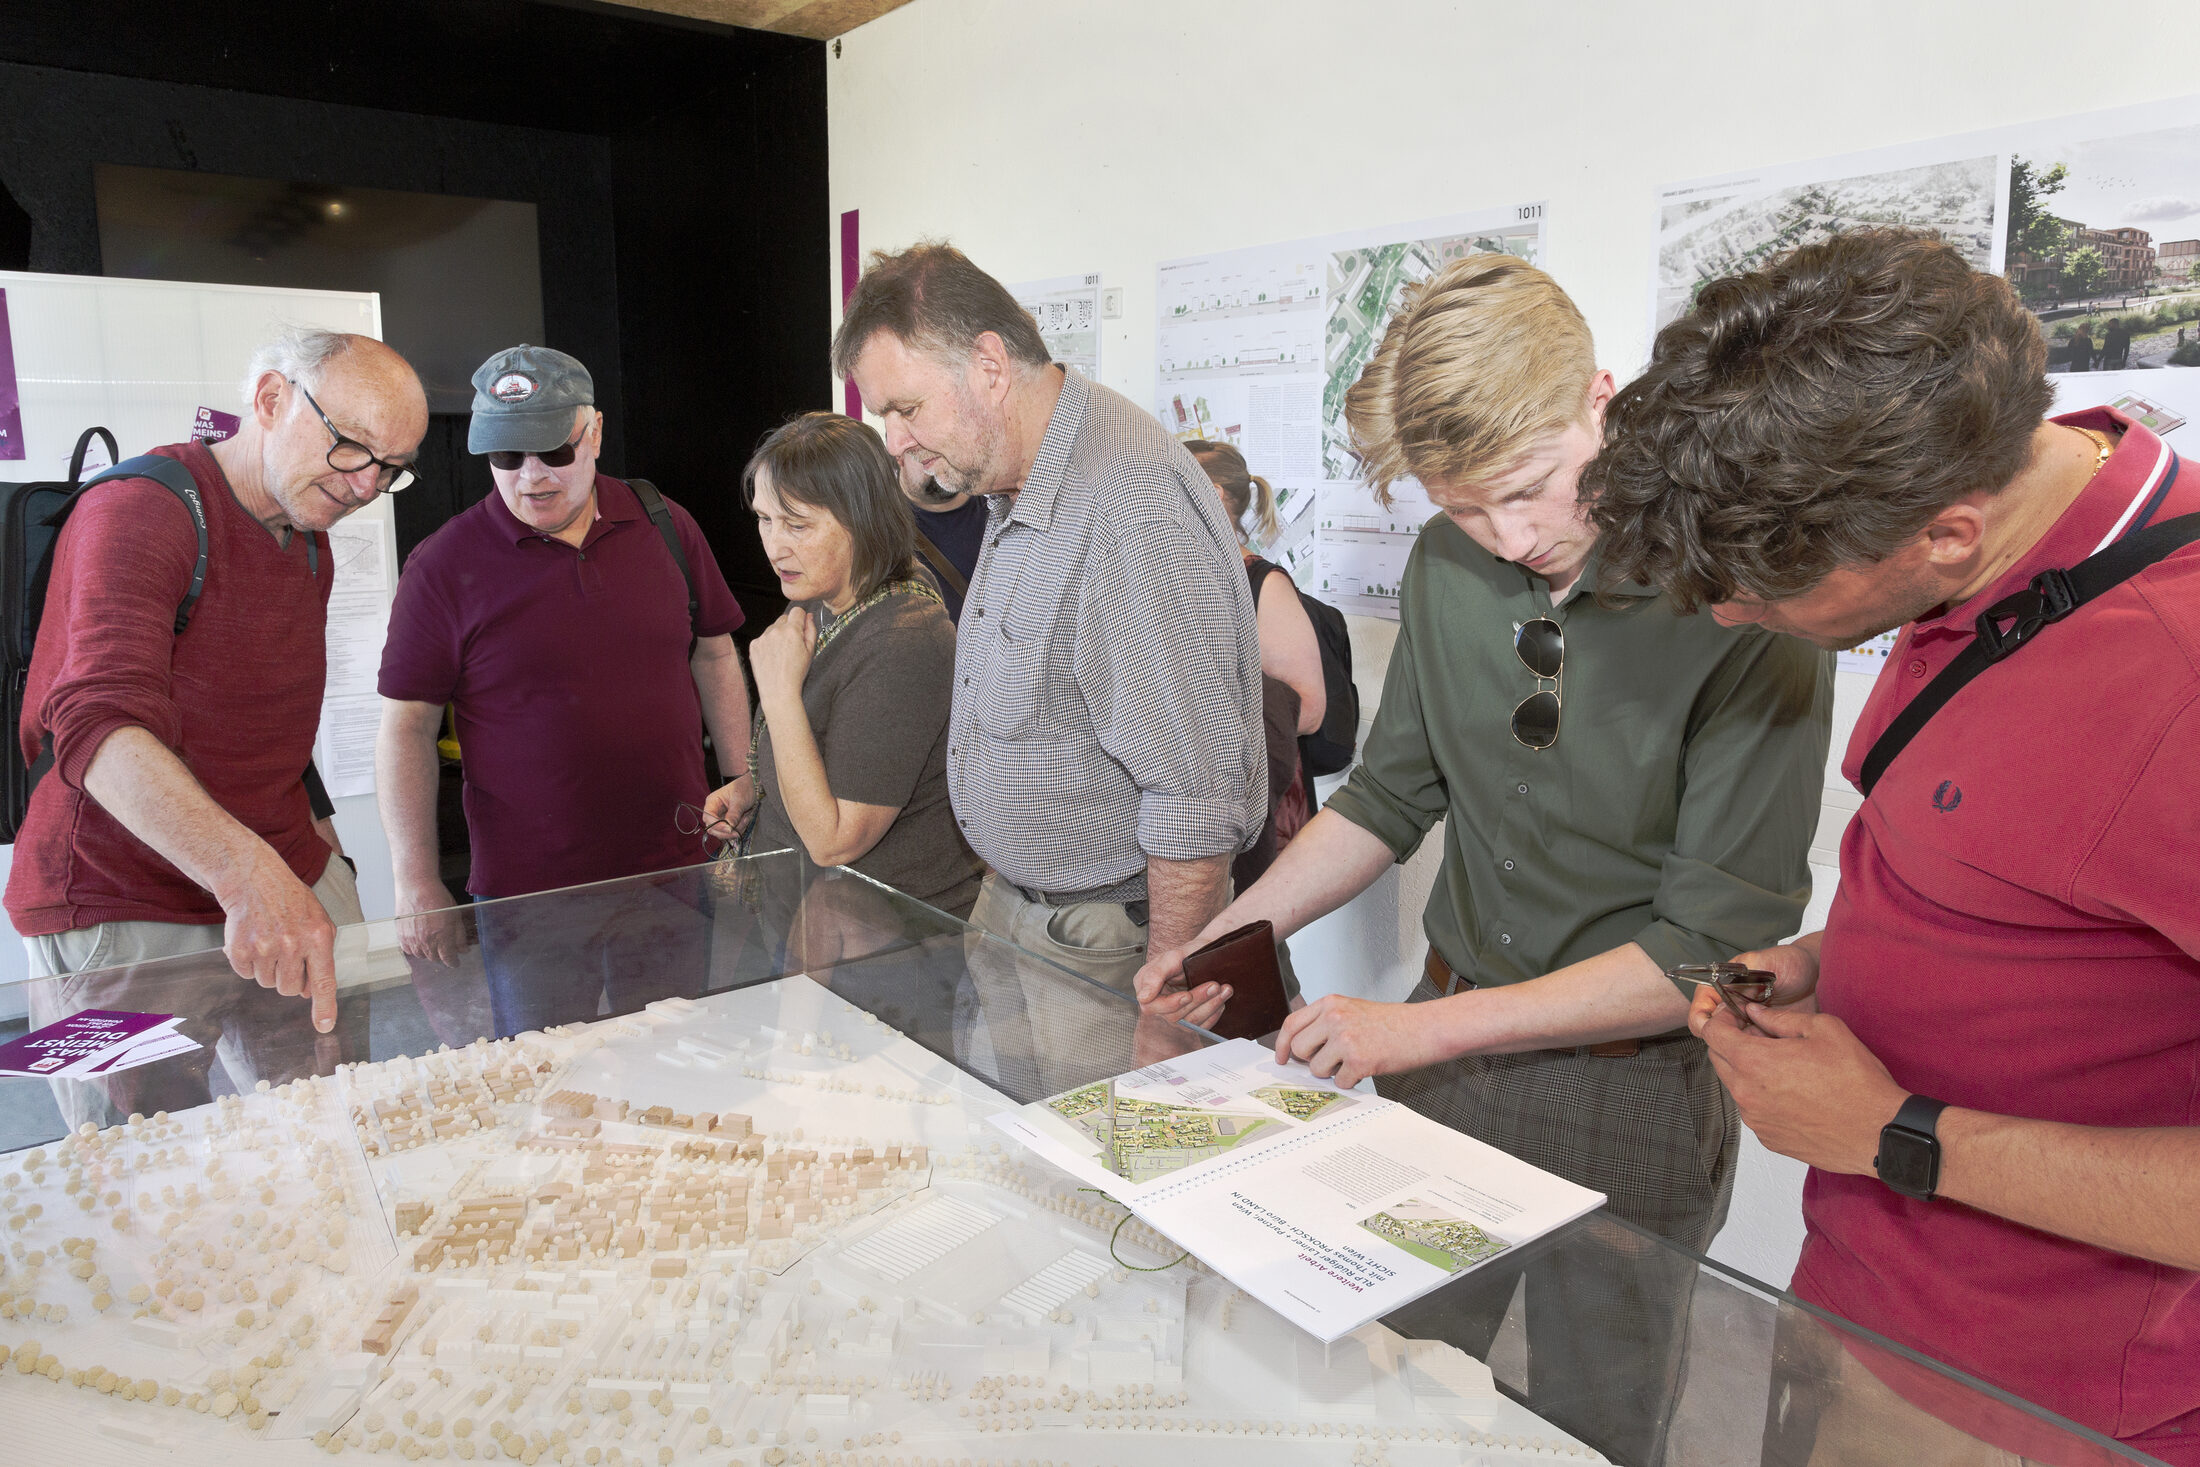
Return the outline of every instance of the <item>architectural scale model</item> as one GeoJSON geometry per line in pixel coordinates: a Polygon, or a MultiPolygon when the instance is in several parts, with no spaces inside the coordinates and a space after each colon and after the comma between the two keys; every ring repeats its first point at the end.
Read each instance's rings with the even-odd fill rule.
{"type": "Polygon", "coordinates": [[[800,976],[696,1002],[673,999],[623,1018],[372,1064],[0,1157],[0,1405],[15,1460],[142,1464],[148,1457],[249,1467],[337,1455],[599,1467],[1046,1467],[1175,1462],[1194,1452],[1216,1467],[1307,1461],[1358,1467],[1599,1460],[1494,1390],[1487,1367],[1456,1350],[1371,1326],[1325,1349],[1134,1221],[1108,1199],[1008,1154],[982,1120],[1012,1102],[800,976]]]}

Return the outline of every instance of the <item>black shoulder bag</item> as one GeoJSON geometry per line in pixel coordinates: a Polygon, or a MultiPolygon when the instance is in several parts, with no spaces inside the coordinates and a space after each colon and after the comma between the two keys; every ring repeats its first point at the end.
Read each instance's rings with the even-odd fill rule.
{"type": "Polygon", "coordinates": [[[1861,791],[1868,797],[1890,764],[1933,716],[1975,677],[2031,641],[2042,629],[2069,616],[2074,610],[2189,544],[2200,541],[2200,512],[2163,521],[2128,535],[2068,569],[2050,569],[2033,578],[2028,587],[1996,603],[1977,617],[1977,637],[1901,711],[1875,743],[1860,768],[1861,791]]]}

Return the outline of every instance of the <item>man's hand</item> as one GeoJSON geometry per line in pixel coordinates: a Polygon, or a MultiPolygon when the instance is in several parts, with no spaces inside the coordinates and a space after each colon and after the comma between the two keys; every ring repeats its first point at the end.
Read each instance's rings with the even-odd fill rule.
{"type": "Polygon", "coordinates": [[[1278,1065],[1295,1058],[1305,1061],[1317,1077],[1332,1079],[1339,1087],[1350,1088],[1369,1076],[1413,1070],[1451,1057],[1452,1051],[1444,1047],[1426,1005],[1380,1002],[1329,994],[1289,1015],[1277,1036],[1275,1056],[1278,1065]]]}
{"type": "Polygon", "coordinates": [[[1763,1036],[1748,1034],[1708,988],[1699,992],[1688,1019],[1692,1031],[1705,1040],[1716,1072],[1735,1100],[1743,1120],[1768,1148],[1828,1172],[1873,1175],[1880,1131],[1895,1115],[1908,1094],[1839,1017],[1782,1006],[1747,1004],[1746,1011],[1763,1036]]]}
{"type": "Polygon", "coordinates": [[[709,793],[704,803],[704,832],[720,840],[731,841],[739,838],[746,828],[759,801],[759,790],[753,769],[709,793]]]}
{"type": "Polygon", "coordinates": [[[454,967],[468,946],[464,921],[459,913],[450,909],[457,905],[447,887],[439,880],[420,885],[403,887],[397,892],[398,926],[401,949],[406,955],[454,967]]]}
{"type": "MultiPolygon", "coordinates": [[[[1234,990],[1227,985],[1209,982],[1191,990],[1185,987],[1182,964],[1185,954],[1207,939],[1209,932],[1203,932],[1193,945],[1156,954],[1149,950],[1148,959],[1134,977],[1134,988],[1144,1016],[1172,1022],[1189,1023],[1206,1029],[1219,1016],[1234,990]]],[[[1219,917],[1209,930],[1223,929],[1219,917]]]]}
{"type": "MultiPolygon", "coordinates": [[[[1749,967],[1772,972],[1777,976],[1771,1003],[1794,1012],[1816,1012],[1815,991],[1819,976],[1819,959],[1816,949],[1796,942],[1738,954],[1733,960],[1749,967]]],[[[1699,991],[1698,997],[1716,996],[1706,989],[1699,991]]]]}
{"type": "Polygon", "coordinates": [[[756,678],[760,703],[775,699],[798,699],[818,640],[818,630],[807,609],[794,605],[749,645],[750,666],[756,678]]]}
{"type": "Polygon", "coordinates": [[[335,926],[318,899],[271,849],[254,865],[243,882],[215,894],[226,914],[224,953],[238,974],[287,996],[309,996],[314,1027],[323,1034],[333,1030],[337,1013],[334,953],[335,926]]]}

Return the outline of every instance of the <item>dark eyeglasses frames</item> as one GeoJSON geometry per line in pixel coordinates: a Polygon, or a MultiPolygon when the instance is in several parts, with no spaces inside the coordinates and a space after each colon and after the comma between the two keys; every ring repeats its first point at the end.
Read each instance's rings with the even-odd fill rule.
{"type": "Polygon", "coordinates": [[[356,473],[372,465],[377,468],[376,492],[397,494],[416,480],[417,474],[411,465],[378,459],[366,446],[346,437],[338,430],[307,388],[295,379],[285,379],[295,386],[323,423],[334,441],[326,456],[329,467],[342,475],[356,473]]]}
{"type": "Polygon", "coordinates": [[[574,437],[560,447],[542,453],[531,453],[519,451],[492,451],[486,455],[493,467],[502,471],[511,472],[519,470],[527,457],[534,457],[548,468],[562,468],[573,464],[579,444],[587,434],[590,424],[585,423],[574,437]]]}
{"type": "Polygon", "coordinates": [[[1516,631],[1515,650],[1522,664],[1540,681],[1550,680],[1557,686],[1547,689],[1539,688],[1512,711],[1511,732],[1517,742],[1539,752],[1554,745],[1558,736],[1561,712],[1559,681],[1563,669],[1564,637],[1560,624],[1547,617],[1538,617],[1521,624],[1516,631]]]}

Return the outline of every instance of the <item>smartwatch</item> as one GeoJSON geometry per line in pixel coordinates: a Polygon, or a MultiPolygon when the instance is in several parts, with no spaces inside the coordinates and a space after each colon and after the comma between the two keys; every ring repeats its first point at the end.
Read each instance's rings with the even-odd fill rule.
{"type": "Polygon", "coordinates": [[[1948,1103],[1914,1094],[1907,1097],[1893,1119],[1882,1129],[1874,1166],[1880,1181],[1896,1192],[1919,1201],[1930,1201],[1935,1197],[1941,1165],[1941,1147],[1936,1133],[1937,1119],[1948,1103]]]}

